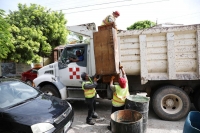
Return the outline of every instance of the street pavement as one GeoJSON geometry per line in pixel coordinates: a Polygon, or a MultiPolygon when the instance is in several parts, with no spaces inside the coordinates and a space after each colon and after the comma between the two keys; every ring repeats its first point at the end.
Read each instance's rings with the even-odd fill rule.
{"type": "MultiPolygon", "coordinates": [[[[74,108],[75,114],[74,121],[72,125],[72,126],[68,132],[69,133],[110,133],[112,132],[108,130],[107,127],[108,126],[110,121],[111,107],[111,100],[101,99],[97,99],[97,102],[96,111],[101,119],[93,120],[97,123],[94,125],[90,125],[86,124],[87,108],[86,103],[85,105],[84,101],[76,101],[73,103],[71,103],[73,108],[74,108]]],[[[178,121],[166,121],[162,120],[154,113],[150,103],[149,107],[148,124],[146,133],[182,133],[183,131],[184,124],[185,120],[186,117],[178,121]]],[[[192,105],[191,110],[191,111],[195,110],[195,109],[192,105]]]]}

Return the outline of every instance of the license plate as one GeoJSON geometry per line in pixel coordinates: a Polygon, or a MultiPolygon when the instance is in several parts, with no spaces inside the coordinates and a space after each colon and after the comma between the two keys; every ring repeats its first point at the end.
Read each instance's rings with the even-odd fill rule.
{"type": "Polygon", "coordinates": [[[71,124],[71,121],[69,121],[64,127],[64,131],[65,133],[71,124]]]}

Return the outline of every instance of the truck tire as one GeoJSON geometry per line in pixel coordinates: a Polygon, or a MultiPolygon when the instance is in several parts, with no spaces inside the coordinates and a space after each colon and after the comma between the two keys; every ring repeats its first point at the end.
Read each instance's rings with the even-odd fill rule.
{"type": "Polygon", "coordinates": [[[199,88],[196,92],[195,90],[194,99],[194,105],[196,109],[196,110],[200,111],[200,90],[199,88]]]}
{"type": "Polygon", "coordinates": [[[190,110],[190,106],[191,106],[190,100],[187,94],[181,89],[175,86],[166,86],[159,88],[154,94],[152,100],[152,104],[154,112],[162,119],[165,120],[174,121],[179,120],[185,116],[187,115],[190,110]]]}
{"type": "Polygon", "coordinates": [[[56,97],[60,98],[60,96],[58,92],[56,87],[52,85],[44,85],[43,88],[42,86],[40,90],[45,93],[51,95],[52,95],[56,97]]]}

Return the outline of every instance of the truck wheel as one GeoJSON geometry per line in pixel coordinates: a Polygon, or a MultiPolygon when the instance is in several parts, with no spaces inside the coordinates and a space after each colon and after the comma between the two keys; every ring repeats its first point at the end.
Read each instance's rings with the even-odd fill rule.
{"type": "Polygon", "coordinates": [[[43,88],[42,86],[40,90],[45,93],[51,95],[52,95],[56,97],[60,98],[60,96],[58,92],[56,87],[52,85],[44,85],[43,88]]]}
{"type": "Polygon", "coordinates": [[[194,105],[197,110],[200,111],[200,89],[196,91],[194,95],[194,105]]]}
{"type": "Polygon", "coordinates": [[[159,88],[154,94],[152,100],[152,104],[154,112],[162,119],[172,121],[178,120],[182,118],[187,115],[190,110],[190,100],[187,94],[181,89],[175,86],[166,86],[159,88]]]}

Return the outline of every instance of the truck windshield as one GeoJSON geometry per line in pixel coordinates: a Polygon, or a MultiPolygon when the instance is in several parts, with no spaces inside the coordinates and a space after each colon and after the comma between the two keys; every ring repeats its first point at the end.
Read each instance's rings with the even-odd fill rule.
{"type": "Polygon", "coordinates": [[[69,48],[65,48],[62,53],[61,56],[61,58],[60,59],[62,63],[67,63],[65,62],[71,58],[75,59],[78,58],[76,52],[79,51],[80,51],[80,54],[83,55],[84,51],[84,47],[71,47],[69,48]]]}

